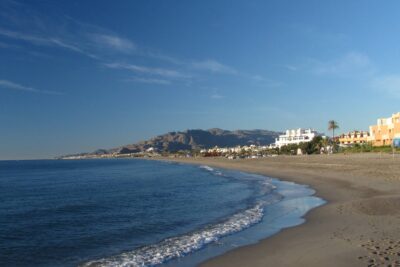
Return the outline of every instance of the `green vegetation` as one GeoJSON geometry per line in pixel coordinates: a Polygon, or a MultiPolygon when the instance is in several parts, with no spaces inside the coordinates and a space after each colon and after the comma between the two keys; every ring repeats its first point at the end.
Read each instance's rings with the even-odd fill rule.
{"type": "MultiPolygon", "coordinates": [[[[332,141],[321,137],[317,135],[312,141],[307,143],[293,144],[281,147],[278,154],[287,155],[296,155],[299,148],[303,154],[322,154],[328,152],[328,147],[331,146],[334,152],[343,153],[362,153],[366,152],[379,153],[393,153],[393,149],[391,146],[374,147],[370,144],[356,144],[352,146],[344,147],[339,147],[336,143],[332,143],[332,141]]],[[[394,151],[396,153],[400,153],[400,148],[396,148],[394,151]]]]}
{"type": "MultiPolygon", "coordinates": [[[[386,146],[374,147],[369,143],[367,144],[356,144],[352,146],[346,147],[340,147],[338,152],[341,153],[354,153],[373,152],[391,153],[393,152],[393,148],[390,146],[386,146]]],[[[398,153],[400,152],[400,148],[396,148],[394,152],[398,153]]]]}
{"type": "Polygon", "coordinates": [[[296,155],[297,153],[297,151],[301,144],[300,145],[296,144],[290,144],[288,145],[282,146],[279,151],[279,154],[290,155],[296,155]]]}
{"type": "Polygon", "coordinates": [[[279,151],[280,154],[289,155],[296,155],[299,149],[300,149],[303,154],[314,154],[327,153],[329,144],[327,139],[320,136],[316,136],[309,142],[305,142],[298,144],[292,144],[284,146],[281,147],[279,151]]]}

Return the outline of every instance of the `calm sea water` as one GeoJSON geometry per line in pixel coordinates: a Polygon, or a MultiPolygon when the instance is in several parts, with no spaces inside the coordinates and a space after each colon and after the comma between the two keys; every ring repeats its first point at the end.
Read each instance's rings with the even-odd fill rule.
{"type": "Polygon", "coordinates": [[[117,159],[108,160],[57,161],[53,160],[27,161],[0,161],[0,266],[152,266],[156,265],[173,266],[194,266],[200,262],[238,246],[249,244],[279,231],[283,228],[301,223],[302,217],[309,209],[323,204],[322,200],[312,196],[314,191],[306,186],[283,182],[263,176],[233,171],[213,169],[209,167],[140,160],[117,159]]]}

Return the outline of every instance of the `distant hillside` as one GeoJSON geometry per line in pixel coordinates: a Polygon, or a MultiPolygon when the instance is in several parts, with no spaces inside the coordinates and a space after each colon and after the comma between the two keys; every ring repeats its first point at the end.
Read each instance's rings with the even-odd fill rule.
{"type": "Polygon", "coordinates": [[[157,136],[148,140],[139,142],[135,144],[131,144],[107,150],[100,149],[91,153],[83,153],[79,155],[89,154],[94,155],[98,155],[110,153],[116,153],[125,154],[145,151],[151,147],[158,151],[175,152],[182,150],[191,150],[196,149],[211,148],[216,146],[221,147],[231,147],[239,145],[249,145],[253,144],[258,145],[268,145],[274,142],[276,137],[281,133],[265,130],[241,130],[231,131],[214,128],[215,129],[203,130],[189,130],[181,132],[169,132],[169,133],[157,136]]]}

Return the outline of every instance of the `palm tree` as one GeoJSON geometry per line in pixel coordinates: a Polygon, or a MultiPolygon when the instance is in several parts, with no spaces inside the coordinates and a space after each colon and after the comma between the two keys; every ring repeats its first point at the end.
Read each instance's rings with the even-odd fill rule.
{"type": "Polygon", "coordinates": [[[339,127],[338,123],[334,120],[330,120],[328,123],[328,130],[332,130],[332,139],[334,139],[335,135],[334,136],[335,130],[336,129],[340,128],[339,127]]]}

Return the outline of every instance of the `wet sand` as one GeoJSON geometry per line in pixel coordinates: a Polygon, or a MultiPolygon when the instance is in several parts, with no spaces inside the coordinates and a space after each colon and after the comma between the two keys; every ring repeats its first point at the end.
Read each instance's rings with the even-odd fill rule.
{"type": "Polygon", "coordinates": [[[205,164],[215,167],[234,169],[261,174],[285,180],[309,185],[317,191],[316,195],[328,201],[326,205],[313,210],[306,215],[306,223],[295,227],[286,229],[275,235],[261,241],[256,244],[236,249],[203,263],[201,266],[211,267],[232,266],[298,266],[400,266],[400,154],[393,159],[391,155],[383,154],[365,154],[340,155],[282,156],[271,158],[231,160],[220,158],[202,158],[176,159],[176,161],[199,164],[205,164]]]}

